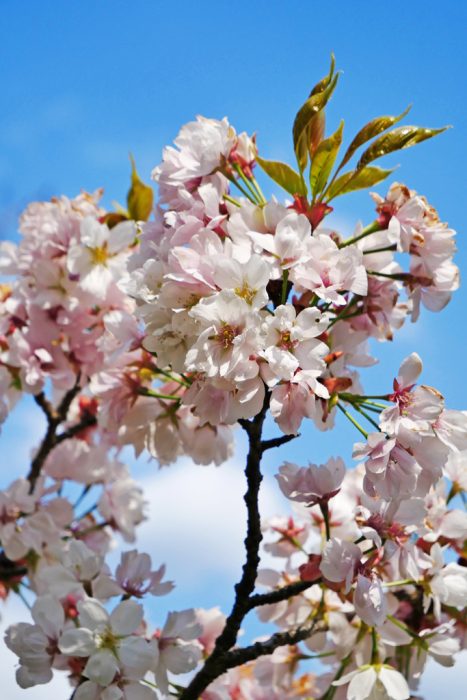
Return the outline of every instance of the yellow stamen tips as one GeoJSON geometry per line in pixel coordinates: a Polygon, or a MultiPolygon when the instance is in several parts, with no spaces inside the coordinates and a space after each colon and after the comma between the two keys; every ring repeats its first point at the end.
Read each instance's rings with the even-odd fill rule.
{"type": "Polygon", "coordinates": [[[242,298],[251,306],[257,290],[251,289],[245,282],[242,287],[238,287],[234,289],[236,295],[242,298]]]}
{"type": "Polygon", "coordinates": [[[150,381],[153,377],[153,371],[147,368],[141,368],[138,373],[140,380],[144,382],[145,381],[150,381]]]}
{"type": "Polygon", "coordinates": [[[109,628],[106,628],[104,632],[100,635],[98,645],[100,649],[107,649],[111,651],[114,651],[118,639],[109,628]]]}
{"type": "Polygon", "coordinates": [[[0,301],[3,301],[9,297],[11,293],[12,289],[10,285],[6,284],[0,284],[0,301]]]}
{"type": "Polygon", "coordinates": [[[285,331],[280,333],[280,340],[278,344],[280,347],[291,352],[292,352],[296,344],[297,343],[292,340],[290,331],[285,331]]]}
{"type": "Polygon", "coordinates": [[[228,349],[232,344],[234,339],[238,333],[236,329],[228,324],[224,324],[218,333],[215,337],[218,342],[225,348],[223,349],[228,349]]]}
{"type": "Polygon", "coordinates": [[[90,248],[91,257],[94,265],[106,265],[107,260],[109,256],[106,243],[104,246],[95,248],[90,248]]]}

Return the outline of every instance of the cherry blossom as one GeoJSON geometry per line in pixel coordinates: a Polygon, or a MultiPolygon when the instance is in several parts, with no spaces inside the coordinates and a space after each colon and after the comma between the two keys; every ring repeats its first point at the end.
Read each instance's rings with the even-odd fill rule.
{"type": "Polygon", "coordinates": [[[346,153],[340,155],[336,137],[324,138],[324,110],[337,81],[333,61],[328,75],[315,86],[294,122],[293,135],[297,167],[264,159],[256,137],[237,132],[227,119],[199,117],[184,126],[151,174],[158,185],[157,199],[133,167],[126,205],[109,212],[100,205],[101,191],[29,204],[20,217],[20,241],[0,244],[0,372],[0,424],[24,396],[42,415],[44,432],[22,473],[0,492],[0,599],[19,595],[31,608],[32,621],[9,626],[5,643],[18,658],[17,680],[22,689],[51,681],[55,670],[67,673],[75,700],[156,700],[176,693],[181,700],[366,700],[406,700],[416,688],[428,657],[449,668],[466,644],[464,613],[467,597],[466,552],[467,412],[452,408],[439,389],[420,383],[422,358],[413,351],[373,395],[366,392],[364,374],[378,361],[377,341],[396,340],[398,330],[427,311],[440,312],[459,285],[453,231],[423,196],[397,182],[384,194],[372,193],[376,211],[367,225],[358,221],[349,237],[326,223],[338,197],[376,178],[377,186],[388,173],[368,164],[388,136],[396,150],[438,134],[439,130],[391,127],[402,117],[383,117],[364,126],[346,153]],[[235,439],[242,430],[247,441],[245,561],[234,590],[231,612],[215,607],[171,611],[163,624],[149,597],[168,595],[174,588],[155,552],[123,551],[115,565],[111,552],[119,541],[134,542],[147,515],[147,497],[132,466],[131,454],[164,468],[182,457],[200,465],[222,465],[234,454],[235,439]],[[348,468],[339,457],[312,464],[315,441],[304,431],[337,431],[346,419],[359,436],[352,452],[358,466],[348,468]],[[285,511],[265,520],[260,509],[260,485],[273,467],[285,511]],[[301,430],[311,463],[298,467],[288,446],[301,430]],[[252,612],[276,630],[250,640],[245,616],[252,612]],[[284,197],[264,193],[254,174],[261,168],[284,197]],[[365,149],[353,170],[342,171],[359,143],[365,149]]]}

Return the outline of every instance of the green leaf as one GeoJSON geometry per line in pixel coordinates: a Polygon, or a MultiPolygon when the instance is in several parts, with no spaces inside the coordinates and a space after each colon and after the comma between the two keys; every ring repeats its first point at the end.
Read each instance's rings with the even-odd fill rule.
{"type": "Polygon", "coordinates": [[[307,130],[307,134],[304,140],[308,145],[308,150],[311,161],[316,151],[324,136],[326,120],[324,111],[319,111],[316,115],[310,122],[307,130]]]}
{"type": "Polygon", "coordinates": [[[332,56],[330,71],[312,90],[309,97],[299,110],[294,121],[293,128],[293,138],[294,148],[301,173],[303,172],[306,166],[308,159],[308,152],[316,147],[317,137],[324,126],[324,122],[318,116],[325,106],[333,92],[337,83],[339,75],[334,75],[334,57],[332,56]]]}
{"type": "Polygon", "coordinates": [[[110,229],[122,222],[127,221],[129,217],[125,214],[120,212],[108,212],[104,217],[103,223],[105,223],[110,229]]]}
{"type": "Polygon", "coordinates": [[[342,120],[339,126],[335,133],[320,143],[314,155],[311,166],[310,173],[310,184],[313,196],[314,197],[319,193],[324,190],[342,142],[342,136],[344,123],[342,120]]]}
{"type": "Polygon", "coordinates": [[[285,190],[292,195],[299,194],[305,196],[307,195],[307,189],[303,178],[287,164],[280,162],[272,161],[263,159],[257,156],[256,161],[271,179],[278,184],[285,190]]]}
{"type": "Polygon", "coordinates": [[[131,180],[131,186],[127,196],[127,202],[129,218],[136,221],[147,221],[152,211],[154,194],[152,188],[141,181],[136,170],[135,162],[133,157],[130,153],[130,158],[132,167],[131,180]]]}
{"type": "Polygon", "coordinates": [[[359,147],[368,141],[382,133],[405,117],[411,109],[411,104],[399,116],[381,116],[374,119],[364,126],[356,135],[349,146],[339,167],[340,169],[348,162],[359,147]]]}
{"type": "Polygon", "coordinates": [[[392,152],[404,149],[415,145],[445,131],[449,127],[445,127],[438,129],[432,129],[413,126],[400,126],[376,139],[362,155],[355,168],[359,170],[376,159],[392,152]]]}
{"type": "Polygon", "coordinates": [[[346,193],[370,187],[382,181],[392,173],[394,169],[387,170],[374,166],[369,166],[359,170],[356,169],[343,174],[334,181],[326,194],[326,201],[329,201],[335,197],[346,193]]]}
{"type": "Polygon", "coordinates": [[[327,75],[320,81],[314,86],[309,95],[311,97],[316,94],[323,91],[329,84],[332,77],[333,77],[335,68],[335,57],[333,52],[331,52],[331,60],[330,69],[327,75]]]}

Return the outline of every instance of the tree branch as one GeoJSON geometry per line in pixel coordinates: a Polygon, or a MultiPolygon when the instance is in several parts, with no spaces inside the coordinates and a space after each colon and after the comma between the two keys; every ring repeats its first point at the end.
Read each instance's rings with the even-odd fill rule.
{"type": "Polygon", "coordinates": [[[275,633],[268,639],[263,642],[257,642],[247,647],[234,649],[226,653],[223,658],[224,665],[226,669],[235,667],[256,659],[261,656],[271,654],[276,649],[281,646],[296,644],[312,636],[316,628],[317,620],[315,619],[312,624],[307,627],[300,627],[293,631],[275,633]]]}
{"type": "Polygon", "coordinates": [[[259,549],[262,537],[258,498],[262,477],[260,466],[263,449],[261,439],[263,425],[269,404],[269,395],[266,394],[262,409],[252,420],[241,419],[239,423],[247,433],[249,440],[249,448],[245,471],[247,487],[244,497],[247,510],[247,533],[244,541],[246,554],[246,558],[241,578],[235,587],[235,600],[222,632],[216,640],[213,652],[206,660],[204,665],[180,695],[180,700],[197,700],[208,685],[226,670],[225,661],[225,653],[235,645],[242,621],[250,609],[250,598],[255,586],[260,558],[259,549]]]}
{"type": "Polygon", "coordinates": [[[96,416],[90,414],[86,414],[80,421],[66,430],[56,436],[55,445],[59,444],[65,440],[75,437],[79,433],[86,428],[96,425],[97,421],[96,416]]]}
{"type": "Polygon", "coordinates": [[[293,434],[289,435],[285,435],[264,441],[261,442],[261,447],[263,452],[273,448],[278,447],[285,444],[298,437],[300,437],[300,434],[293,434]]]}
{"type": "Polygon", "coordinates": [[[320,579],[313,581],[298,581],[288,585],[264,594],[257,594],[249,597],[249,608],[252,609],[256,607],[268,604],[272,604],[286,600],[305,591],[313,585],[320,582],[320,579]]]}
{"type": "MultiPolygon", "coordinates": [[[[36,403],[42,408],[47,420],[47,429],[45,435],[33,460],[27,478],[30,484],[30,493],[32,493],[44,463],[48,455],[58,442],[67,438],[61,436],[66,435],[67,431],[60,436],[57,436],[56,432],[61,422],[66,419],[71,404],[73,400],[80,391],[80,375],[78,374],[74,385],[64,396],[57,408],[55,409],[42,392],[34,396],[36,403]]],[[[80,430],[76,430],[74,434],[80,430]]]]}

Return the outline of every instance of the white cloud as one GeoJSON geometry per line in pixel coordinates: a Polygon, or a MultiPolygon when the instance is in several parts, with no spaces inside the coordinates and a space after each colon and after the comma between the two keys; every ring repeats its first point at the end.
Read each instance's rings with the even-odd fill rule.
{"type": "Polygon", "coordinates": [[[467,678],[467,650],[463,650],[456,658],[455,666],[451,668],[441,666],[435,662],[430,660],[427,665],[426,670],[422,678],[419,690],[417,692],[423,700],[439,700],[445,696],[447,691],[451,698],[460,698],[465,697],[467,678]]]}
{"type": "MultiPolygon", "coordinates": [[[[175,578],[178,589],[182,585],[187,586],[187,593],[192,582],[212,588],[215,578],[236,579],[240,573],[244,558],[243,542],[246,520],[246,511],[243,499],[245,480],[242,463],[239,457],[219,467],[201,467],[184,460],[171,467],[143,480],[142,484],[149,504],[149,520],[138,529],[138,548],[150,552],[155,564],[163,560],[167,564],[169,576],[175,578]]],[[[276,486],[265,479],[260,492],[260,508],[263,518],[281,511],[281,497],[276,486]]]]}

